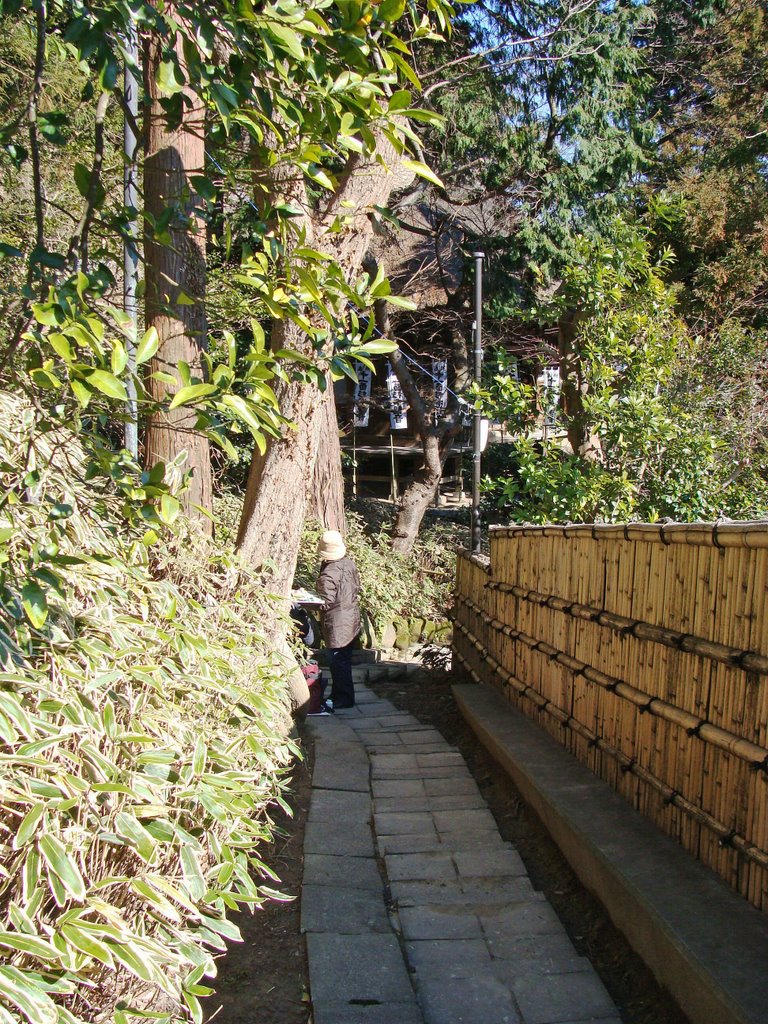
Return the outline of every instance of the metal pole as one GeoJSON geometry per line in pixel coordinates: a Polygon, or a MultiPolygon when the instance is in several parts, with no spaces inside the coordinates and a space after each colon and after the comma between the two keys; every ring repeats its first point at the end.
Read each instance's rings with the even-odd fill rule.
{"type": "MultiPolygon", "coordinates": [[[[133,216],[127,226],[127,234],[123,246],[124,282],[124,308],[134,325],[133,340],[127,342],[128,368],[127,392],[128,396],[128,416],[125,426],[125,447],[135,459],[138,455],[138,425],[137,392],[135,379],[138,326],[137,288],[138,280],[138,222],[133,216]]],[[[138,37],[135,24],[131,24],[126,41],[126,59],[123,76],[126,111],[124,118],[124,207],[138,210],[137,159],[137,140],[134,128],[138,119],[138,85],[134,70],[129,65],[131,61],[138,68],[138,37]]]]}
{"type": "MultiPolygon", "coordinates": [[[[472,509],[471,528],[473,553],[481,553],[480,491],[481,471],[481,411],[475,410],[473,417],[473,452],[472,509]]],[[[474,381],[479,384],[481,380],[482,370],[482,305],[483,261],[486,255],[482,252],[474,252],[473,256],[475,263],[474,296],[474,381]]]]}

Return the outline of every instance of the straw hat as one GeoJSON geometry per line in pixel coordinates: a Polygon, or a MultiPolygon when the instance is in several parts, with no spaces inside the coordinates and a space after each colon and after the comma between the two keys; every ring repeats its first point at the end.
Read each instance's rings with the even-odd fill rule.
{"type": "Polygon", "coordinates": [[[321,536],[318,546],[318,556],[321,561],[333,561],[338,560],[344,557],[346,553],[346,548],[341,535],[338,531],[332,530],[325,530],[321,536]]]}

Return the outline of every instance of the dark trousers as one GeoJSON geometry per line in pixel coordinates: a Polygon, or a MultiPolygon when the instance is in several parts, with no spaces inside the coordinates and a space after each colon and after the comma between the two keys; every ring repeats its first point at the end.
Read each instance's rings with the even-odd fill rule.
{"type": "Polygon", "coordinates": [[[352,707],[355,703],[354,686],[352,674],[352,651],[354,640],[349,644],[340,648],[329,648],[330,667],[332,680],[331,695],[334,707],[352,707]]]}

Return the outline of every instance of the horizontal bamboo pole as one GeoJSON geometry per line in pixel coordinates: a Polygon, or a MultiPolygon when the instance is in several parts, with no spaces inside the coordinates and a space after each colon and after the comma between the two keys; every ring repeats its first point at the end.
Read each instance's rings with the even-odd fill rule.
{"type": "Polygon", "coordinates": [[[474,553],[464,548],[457,548],[457,554],[480,568],[486,573],[490,573],[490,558],[485,555],[474,553]]]}
{"type": "Polygon", "coordinates": [[[579,538],[590,537],[595,540],[634,540],[667,544],[706,545],[723,548],[727,547],[768,548],[768,520],[752,522],[709,522],[652,524],[646,523],[611,524],[578,524],[537,526],[525,525],[506,527],[490,527],[490,538],[501,537],[554,537],[579,538]]]}
{"type": "Polygon", "coordinates": [[[656,643],[687,653],[698,655],[723,664],[760,674],[768,674],[768,657],[755,651],[743,650],[692,635],[612,613],[592,606],[572,602],[554,595],[547,595],[518,586],[489,580],[487,588],[511,594],[530,603],[544,606],[582,620],[591,621],[620,633],[656,643]]]}
{"type": "Polygon", "coordinates": [[[749,763],[753,769],[768,771],[768,750],[712,724],[705,719],[691,714],[657,697],[652,696],[630,685],[620,678],[609,675],[559,650],[546,642],[531,636],[491,616],[477,604],[463,595],[458,595],[458,601],[466,607],[487,626],[543,654],[551,660],[603,688],[636,705],[642,711],[671,722],[683,728],[689,735],[696,736],[704,742],[728,752],[749,763]]]}
{"type": "MultiPolygon", "coordinates": [[[[516,678],[494,659],[466,626],[457,622],[456,626],[475,648],[496,675],[526,698],[534,703],[538,710],[542,710],[556,718],[560,725],[586,738],[589,744],[617,761],[622,771],[629,772],[661,794],[665,802],[678,808],[689,817],[715,834],[720,844],[734,848],[740,855],[764,868],[768,868],[768,853],[738,834],[638,764],[621,751],[609,744],[586,726],[553,705],[529,686],[516,678]]],[[[457,651],[458,658],[467,668],[472,678],[477,682],[483,682],[481,678],[469,665],[468,661],[457,651]]]]}

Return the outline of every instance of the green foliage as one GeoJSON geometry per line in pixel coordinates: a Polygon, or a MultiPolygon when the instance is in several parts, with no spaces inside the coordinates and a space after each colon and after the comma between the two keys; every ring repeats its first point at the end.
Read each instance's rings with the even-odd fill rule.
{"type": "Polygon", "coordinates": [[[205,548],[183,533],[168,542],[151,567],[140,529],[125,527],[119,500],[83,477],[84,453],[65,432],[37,434],[32,413],[4,394],[1,398],[0,452],[5,483],[1,515],[2,673],[0,684],[2,875],[0,882],[0,942],[6,955],[0,999],[3,1020],[41,1022],[89,1020],[95,1004],[117,1022],[131,1018],[131,999],[140,984],[167,996],[172,1010],[157,1019],[180,1018],[185,1003],[192,1020],[202,1019],[198,999],[209,991],[203,979],[215,976],[213,956],[238,930],[227,918],[228,910],[258,904],[273,895],[270,876],[257,851],[271,836],[268,805],[280,796],[284,771],[295,751],[285,737],[286,712],[283,668],[258,626],[265,603],[258,585],[225,549],[205,548]]]}
{"type": "MultiPolygon", "coordinates": [[[[398,616],[406,618],[444,618],[452,604],[452,592],[455,573],[455,553],[458,545],[466,542],[466,528],[432,522],[422,529],[410,555],[402,555],[392,552],[389,516],[382,517],[372,503],[367,502],[361,512],[347,511],[348,533],[345,539],[350,556],[354,559],[361,578],[361,607],[374,624],[380,626],[398,616]]],[[[308,523],[303,534],[296,579],[298,585],[313,589],[319,570],[316,548],[322,528],[317,523],[308,523]]]]}
{"type": "Polygon", "coordinates": [[[737,317],[756,328],[766,326],[766,284],[768,277],[768,185],[765,170],[768,153],[768,135],[765,131],[765,55],[768,44],[768,19],[764,8],[745,0],[701,1],[688,4],[657,0],[656,44],[648,53],[655,84],[650,99],[659,124],[659,146],[647,186],[654,190],[664,186],[681,204],[681,216],[667,228],[667,238],[678,254],[677,278],[681,284],[681,299],[686,316],[704,318],[710,326],[737,317]]]}
{"type": "MultiPolygon", "coordinates": [[[[402,114],[412,112],[411,95],[401,84],[419,84],[407,63],[409,49],[395,33],[393,21],[404,18],[397,35],[429,37],[433,21],[446,30],[451,9],[447,3],[434,4],[429,18],[406,5],[282,0],[271,5],[183,5],[178,11],[153,4],[84,6],[61,0],[46,6],[11,0],[0,5],[6,66],[20,67],[22,87],[5,72],[0,73],[0,168],[7,191],[20,199],[0,216],[0,239],[6,256],[0,286],[5,303],[0,368],[10,386],[13,374],[25,373],[24,391],[43,391],[42,403],[57,402],[59,420],[77,418],[80,410],[115,421],[124,416],[131,351],[137,347],[142,358],[134,378],[141,415],[188,406],[195,411],[195,428],[236,459],[230,426],[237,423],[261,449],[284,428],[273,390],[274,379],[292,377],[325,386],[326,376],[354,375],[353,363],[381,350],[361,313],[389,292],[387,282],[365,276],[350,282],[332,258],[311,248],[291,193],[291,180],[298,176],[326,195],[336,189],[338,169],[348,157],[373,159],[382,137],[403,154],[415,137],[402,114]],[[219,332],[200,372],[183,363],[143,373],[152,352],[118,308],[116,290],[122,243],[130,219],[143,216],[146,235],[167,246],[180,225],[192,228],[191,210],[211,228],[214,251],[228,301],[218,312],[219,332]],[[125,41],[137,26],[145,39],[159,41],[163,50],[156,77],[168,126],[181,125],[185,107],[182,88],[192,86],[207,110],[209,165],[188,181],[188,194],[168,201],[160,213],[126,208],[121,197],[120,68],[133,66],[125,41]],[[270,319],[293,321],[309,339],[305,350],[268,353],[260,321],[270,319]],[[224,212],[240,208],[230,197],[240,194],[245,174],[259,202],[232,262],[233,222],[224,212]],[[267,185],[253,189],[254,167],[273,182],[285,181],[284,195],[267,185]],[[250,304],[252,330],[241,314],[250,304]]],[[[114,477],[119,457],[110,463],[104,446],[101,470],[114,477]]],[[[342,212],[331,229],[346,232],[351,217],[342,212]]],[[[179,304],[199,301],[181,294],[179,304]]],[[[428,167],[413,167],[429,178],[428,167]]]]}
{"type": "Polygon", "coordinates": [[[594,437],[597,454],[574,452],[565,437],[571,422],[568,411],[561,408],[554,436],[542,436],[535,388],[500,369],[481,396],[488,414],[504,420],[516,437],[484,489],[517,520],[534,522],[655,520],[666,517],[681,521],[719,517],[748,518],[764,515],[768,509],[768,480],[764,423],[765,385],[749,375],[763,350],[755,337],[732,326],[718,344],[693,341],[676,315],[662,278],[670,259],[667,252],[654,264],[648,235],[625,226],[615,230],[615,244],[580,242],[579,259],[568,267],[553,310],[575,308],[581,311],[575,343],[581,418],[586,433],[594,437]],[[743,421],[748,408],[752,413],[751,430],[743,421]],[[728,391],[727,413],[720,402],[728,391]],[[733,380],[729,389],[726,369],[733,380]]]}

